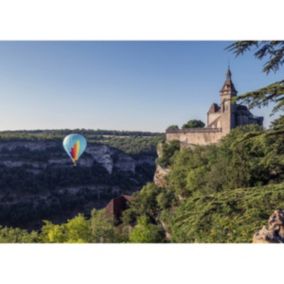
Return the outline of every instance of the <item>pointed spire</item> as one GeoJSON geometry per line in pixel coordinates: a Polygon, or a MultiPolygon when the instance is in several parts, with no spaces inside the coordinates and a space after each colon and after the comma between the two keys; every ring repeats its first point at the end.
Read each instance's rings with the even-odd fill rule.
{"type": "Polygon", "coordinates": [[[230,69],[230,65],[228,65],[228,69],[226,75],[226,80],[231,80],[232,76],[231,70],[230,69]]]}
{"type": "Polygon", "coordinates": [[[232,81],[232,73],[230,69],[230,65],[228,65],[228,68],[226,74],[226,79],[222,88],[220,91],[222,96],[226,94],[229,93],[233,96],[237,94],[237,92],[234,85],[232,81]]]}

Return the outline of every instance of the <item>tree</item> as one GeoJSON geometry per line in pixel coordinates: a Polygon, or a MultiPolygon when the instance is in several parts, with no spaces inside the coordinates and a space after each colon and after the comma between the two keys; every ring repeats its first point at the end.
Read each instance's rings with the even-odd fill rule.
{"type": "Polygon", "coordinates": [[[93,209],[91,213],[91,218],[90,220],[91,226],[92,242],[99,243],[108,243],[117,242],[119,241],[116,235],[115,226],[114,228],[113,219],[109,216],[108,216],[104,210],[102,210],[96,211],[98,210],[93,209]]]}
{"type": "Polygon", "coordinates": [[[137,243],[155,243],[162,242],[164,238],[164,234],[160,226],[149,223],[149,219],[145,216],[141,216],[138,220],[137,224],[131,232],[129,238],[130,242],[137,243]]]}
{"type": "Polygon", "coordinates": [[[62,243],[66,241],[66,235],[64,225],[59,225],[51,223],[53,222],[48,221],[44,221],[44,225],[42,226],[41,233],[41,238],[42,242],[47,243],[62,243]]]}
{"type": "Polygon", "coordinates": [[[0,226],[0,243],[36,243],[40,241],[39,237],[37,232],[33,231],[29,233],[27,230],[25,230],[18,228],[4,227],[0,226]]]}
{"type": "Polygon", "coordinates": [[[89,222],[82,214],[78,214],[77,216],[72,219],[68,220],[68,221],[66,225],[67,242],[74,243],[85,243],[90,242],[91,238],[91,233],[90,229],[89,222]]]}
{"type": "Polygon", "coordinates": [[[161,166],[163,167],[167,167],[170,165],[172,157],[173,157],[176,152],[180,150],[180,142],[177,140],[173,140],[175,141],[165,142],[160,144],[159,147],[161,151],[160,157],[157,159],[157,163],[161,166]]]}
{"type": "MultiPolygon", "coordinates": [[[[227,50],[231,51],[237,56],[241,55],[250,51],[253,51],[256,58],[260,60],[266,60],[262,71],[267,74],[271,72],[277,72],[284,63],[284,41],[237,41],[227,47],[227,50]]],[[[270,103],[274,104],[272,114],[278,111],[284,110],[284,80],[280,80],[254,91],[248,92],[238,97],[237,99],[244,102],[248,104],[250,108],[257,106],[258,107],[266,106],[270,103]]],[[[284,133],[284,123],[282,123],[280,129],[276,130],[277,134],[284,133]]]]}
{"type": "Polygon", "coordinates": [[[169,125],[171,126],[167,127],[166,131],[175,130],[179,130],[179,127],[176,125],[169,125]]]}
{"type": "Polygon", "coordinates": [[[200,120],[190,120],[182,126],[182,129],[195,128],[204,128],[205,124],[200,120]]]}
{"type": "Polygon", "coordinates": [[[60,225],[54,224],[50,221],[46,221],[41,231],[41,237],[43,242],[54,243],[85,243],[90,242],[91,238],[91,232],[89,222],[82,214],[78,214],[77,216],[69,220],[65,223],[60,225]]]}

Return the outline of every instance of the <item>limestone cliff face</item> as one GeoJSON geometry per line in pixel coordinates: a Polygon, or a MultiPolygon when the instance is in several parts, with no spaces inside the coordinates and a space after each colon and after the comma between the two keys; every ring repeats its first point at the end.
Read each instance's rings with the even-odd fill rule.
{"type": "Polygon", "coordinates": [[[169,168],[164,168],[157,164],[156,169],[154,176],[154,183],[159,187],[166,187],[167,183],[167,182],[166,178],[170,170],[169,168]]]}
{"type": "Polygon", "coordinates": [[[62,141],[50,140],[11,140],[9,141],[0,141],[0,225],[17,226],[25,228],[39,228],[42,220],[46,219],[56,222],[64,222],[79,212],[89,214],[91,209],[104,207],[111,199],[122,194],[130,194],[141,189],[142,186],[153,179],[156,154],[144,154],[130,155],[110,146],[99,144],[89,144],[85,152],[81,157],[76,168],[62,148],[62,141]]]}
{"type": "MultiPolygon", "coordinates": [[[[9,167],[19,167],[28,165],[36,169],[44,169],[49,166],[70,167],[70,161],[64,152],[61,143],[56,141],[18,141],[10,142],[6,141],[4,142],[0,142],[0,166],[3,165],[9,167]],[[32,155],[37,154],[39,158],[40,156],[46,156],[46,159],[27,159],[30,152],[32,157],[32,155]],[[20,154],[25,154],[24,157],[20,154]]],[[[89,144],[84,155],[79,159],[78,165],[84,167],[91,167],[95,161],[96,162],[106,169],[109,174],[113,173],[114,168],[119,171],[130,172],[135,173],[136,166],[141,164],[140,158],[135,159],[119,150],[102,144],[89,144]]],[[[146,155],[146,160],[144,156],[141,159],[145,161],[145,163],[153,165],[155,157],[146,155]]]]}
{"type": "Polygon", "coordinates": [[[263,228],[254,234],[253,239],[253,243],[284,243],[284,210],[280,209],[275,211],[274,211],[272,215],[269,218],[267,226],[263,226],[263,228]]]}
{"type": "MultiPolygon", "coordinates": [[[[165,187],[167,184],[166,178],[170,170],[169,168],[164,168],[158,164],[156,164],[156,168],[154,176],[153,181],[154,182],[156,186],[161,187],[165,187]]],[[[162,145],[161,143],[157,145],[157,155],[159,159],[162,155],[162,145]]]]}

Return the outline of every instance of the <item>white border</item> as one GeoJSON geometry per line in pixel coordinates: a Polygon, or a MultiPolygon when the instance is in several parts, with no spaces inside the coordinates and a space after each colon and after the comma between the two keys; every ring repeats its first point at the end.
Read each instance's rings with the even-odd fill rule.
{"type": "MultiPolygon", "coordinates": [[[[155,40],[223,40],[246,39],[284,39],[282,0],[259,1],[201,0],[196,1],[184,0],[110,0],[95,1],[91,0],[9,0],[0,2],[0,39],[5,40],[155,40]]],[[[1,283],[65,283],[133,283],[195,283],[275,283],[281,281],[283,247],[278,245],[128,245],[124,244],[118,245],[7,245],[0,245],[1,283]]]]}
{"type": "Polygon", "coordinates": [[[139,40],[183,40],[187,39],[204,40],[260,39],[279,39],[284,38],[282,1],[278,0],[263,1],[231,0],[200,0],[196,1],[184,0],[79,0],[2,0],[0,4],[0,35],[2,39],[11,40],[42,39],[68,40],[72,39],[83,40],[95,39],[100,40],[122,40],[126,39],[139,40]]]}
{"type": "Polygon", "coordinates": [[[51,245],[0,245],[0,251],[1,283],[39,283],[43,284],[58,283],[70,284],[85,283],[121,283],[125,284],[166,283],[192,283],[196,284],[203,283],[228,283],[232,284],[249,283],[271,283],[276,280],[281,282],[282,260],[284,247],[280,245],[197,245],[190,244],[184,245],[144,245],[124,244],[116,245],[112,244],[94,245],[51,245]],[[269,268],[274,268],[270,273],[269,268]]]}

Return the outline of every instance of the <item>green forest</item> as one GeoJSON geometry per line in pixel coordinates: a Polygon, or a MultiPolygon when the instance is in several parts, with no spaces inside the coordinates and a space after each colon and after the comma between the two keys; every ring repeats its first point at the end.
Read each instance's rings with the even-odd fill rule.
{"type": "Polygon", "coordinates": [[[263,225],[273,210],[284,207],[284,135],[275,135],[270,131],[276,128],[283,121],[283,117],[275,121],[270,130],[263,130],[260,126],[252,125],[236,128],[217,145],[197,146],[193,149],[179,149],[176,142],[162,144],[162,157],[156,162],[171,168],[166,188],[159,188],[153,183],[148,183],[140,191],[133,194],[134,198],[128,209],[124,211],[122,219],[118,222],[106,213],[105,209],[91,211],[88,217],[80,214],[61,224],[55,224],[46,220],[40,230],[31,232],[17,228],[2,227],[0,231],[0,242],[7,242],[100,242],[104,243],[121,242],[163,242],[207,242],[211,243],[242,242],[251,242],[253,233],[263,225]]]}

